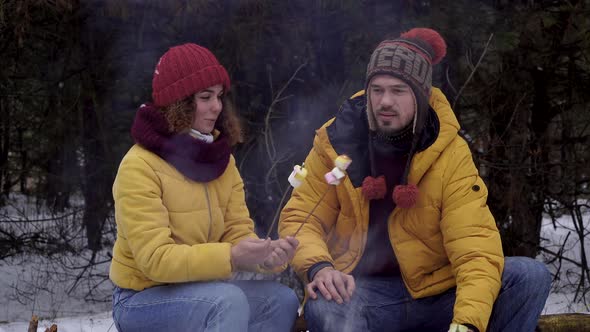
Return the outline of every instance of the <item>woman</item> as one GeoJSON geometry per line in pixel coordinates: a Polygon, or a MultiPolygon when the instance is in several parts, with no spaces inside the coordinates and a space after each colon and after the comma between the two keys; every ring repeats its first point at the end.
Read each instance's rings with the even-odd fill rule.
{"type": "Polygon", "coordinates": [[[136,143],[122,159],[113,187],[117,228],[117,239],[114,245],[110,276],[116,287],[113,297],[113,318],[119,331],[289,331],[296,317],[299,302],[292,290],[276,282],[258,281],[229,281],[233,271],[280,271],[293,256],[298,241],[292,237],[275,241],[257,239],[246,205],[243,184],[229,147],[241,139],[239,125],[226,97],[230,82],[227,72],[210,51],[195,44],[185,44],[172,48],[161,57],[154,74],[152,85],[153,104],[140,106],[131,131],[136,143]]]}

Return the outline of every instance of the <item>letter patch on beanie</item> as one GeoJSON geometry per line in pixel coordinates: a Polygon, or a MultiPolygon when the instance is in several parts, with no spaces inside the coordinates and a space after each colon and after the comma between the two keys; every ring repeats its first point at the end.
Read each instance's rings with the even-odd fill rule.
{"type": "Polygon", "coordinates": [[[374,64],[373,68],[378,70],[380,69],[386,72],[391,72],[400,74],[404,77],[414,82],[417,86],[426,91],[430,90],[432,71],[432,67],[428,61],[422,56],[417,56],[415,52],[404,47],[399,47],[399,45],[393,45],[388,47],[384,47],[376,51],[372,63],[374,64]]]}
{"type": "Polygon", "coordinates": [[[380,74],[390,74],[412,84],[414,89],[419,89],[424,98],[429,98],[432,81],[432,65],[438,63],[446,55],[446,43],[439,33],[431,29],[425,28],[415,28],[400,35],[400,38],[382,41],[373,52],[367,68],[366,81],[367,85],[373,75],[380,74]]]}

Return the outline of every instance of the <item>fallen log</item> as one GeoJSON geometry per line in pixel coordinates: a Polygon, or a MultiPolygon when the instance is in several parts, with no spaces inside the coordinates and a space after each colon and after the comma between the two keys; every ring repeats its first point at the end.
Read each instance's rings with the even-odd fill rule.
{"type": "Polygon", "coordinates": [[[586,314],[577,314],[573,313],[571,314],[561,314],[545,315],[541,316],[538,325],[538,331],[541,332],[590,332],[590,315],[586,314]]]}
{"type": "MultiPolygon", "coordinates": [[[[539,320],[536,332],[590,332],[590,314],[583,314],[567,313],[565,314],[542,315],[539,320]]],[[[307,332],[306,323],[304,317],[300,316],[296,321],[292,332],[307,332]]]]}

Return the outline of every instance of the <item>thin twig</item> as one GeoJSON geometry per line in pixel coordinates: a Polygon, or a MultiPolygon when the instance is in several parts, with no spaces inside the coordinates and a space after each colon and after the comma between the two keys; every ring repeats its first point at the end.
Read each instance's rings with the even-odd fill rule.
{"type": "Polygon", "coordinates": [[[66,292],[69,296],[71,293],[76,287],[80,281],[84,277],[84,273],[90,268],[93,266],[94,266],[94,262],[96,257],[97,252],[96,251],[92,251],[92,255],[90,259],[89,263],[82,271],[77,277],[76,279],[70,288],[67,292],[66,292]]]}
{"type": "Polygon", "coordinates": [[[548,249],[544,248],[539,246],[538,249],[543,252],[550,254],[556,257],[559,257],[565,261],[569,262],[579,267],[583,267],[583,265],[581,263],[569,258],[562,255],[558,252],[557,253],[548,249]]]}
{"type": "Polygon", "coordinates": [[[453,111],[455,108],[455,106],[459,98],[463,91],[474,75],[482,61],[485,55],[490,44],[494,34],[492,33],[489,38],[479,59],[477,63],[471,72],[469,76],[465,82],[460,89],[454,100],[452,107],[453,111]]]}
{"type": "Polygon", "coordinates": [[[514,120],[519,107],[522,102],[527,95],[527,92],[524,92],[522,96],[517,102],[512,113],[507,125],[506,126],[503,132],[499,137],[498,139],[501,140],[506,134],[510,128],[514,120]]]}
{"type": "MultiPolygon", "coordinates": [[[[265,126],[264,135],[266,150],[268,156],[271,161],[275,158],[276,150],[272,141],[272,136],[270,124],[270,120],[275,106],[278,102],[282,100],[282,95],[287,88],[296,77],[299,71],[305,67],[308,64],[305,62],[299,66],[287,81],[273,98],[273,99],[265,117],[265,126]]],[[[271,89],[271,93],[273,92],[271,89]]]]}
{"type": "Polygon", "coordinates": [[[330,187],[328,187],[324,192],[322,195],[311,210],[301,224],[297,230],[294,234],[293,237],[296,237],[299,232],[316,209],[319,205],[323,199],[330,189],[330,187]]]}
{"type": "Polygon", "coordinates": [[[453,94],[457,95],[457,91],[453,85],[450,78],[449,73],[449,68],[451,67],[447,67],[445,71],[445,76],[448,84],[453,93],[453,94]]]}

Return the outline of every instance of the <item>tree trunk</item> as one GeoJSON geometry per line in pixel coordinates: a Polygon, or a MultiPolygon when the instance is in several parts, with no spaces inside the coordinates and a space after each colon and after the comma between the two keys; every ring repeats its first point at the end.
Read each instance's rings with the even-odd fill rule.
{"type": "Polygon", "coordinates": [[[110,188],[111,182],[105,174],[107,171],[104,165],[107,158],[101,143],[102,136],[100,127],[98,124],[99,119],[97,115],[96,108],[92,100],[87,100],[83,108],[83,131],[82,135],[84,151],[84,191],[85,207],[83,219],[83,223],[86,229],[86,233],[88,242],[88,248],[94,251],[101,249],[102,230],[110,209],[109,202],[110,188]]]}
{"type": "Polygon", "coordinates": [[[8,169],[8,156],[10,137],[9,133],[10,131],[10,116],[6,98],[0,97],[0,171],[0,206],[3,206],[6,198],[7,198],[10,191],[10,179],[8,169]]]}

